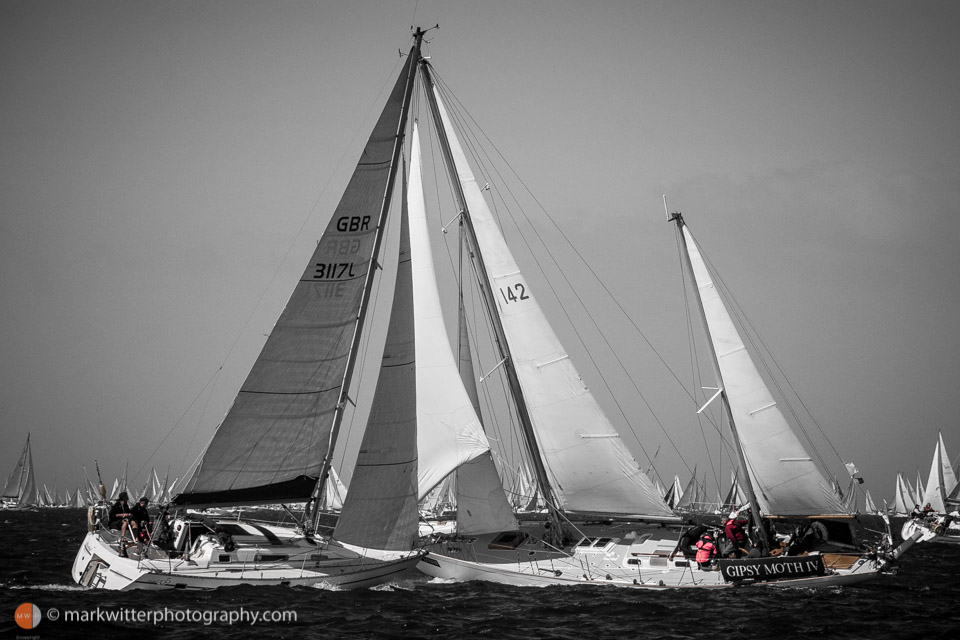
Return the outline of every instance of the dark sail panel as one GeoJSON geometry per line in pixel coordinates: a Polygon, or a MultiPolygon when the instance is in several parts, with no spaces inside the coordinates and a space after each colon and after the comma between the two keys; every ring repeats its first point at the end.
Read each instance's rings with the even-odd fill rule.
{"type": "Polygon", "coordinates": [[[184,491],[174,500],[178,504],[242,504],[307,500],[321,472],[363,295],[363,288],[376,242],[378,220],[389,184],[396,137],[403,114],[404,93],[414,56],[409,56],[339,204],[301,278],[224,421],[218,429],[184,491]]]}

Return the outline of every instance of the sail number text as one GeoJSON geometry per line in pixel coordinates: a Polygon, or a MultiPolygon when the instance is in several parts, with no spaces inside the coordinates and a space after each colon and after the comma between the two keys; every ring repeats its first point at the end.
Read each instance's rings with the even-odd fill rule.
{"type": "Polygon", "coordinates": [[[524,284],[520,283],[515,283],[517,284],[510,285],[505,288],[501,287],[500,292],[504,299],[506,304],[529,299],[529,295],[526,294],[524,284]]]}
{"type": "Polygon", "coordinates": [[[313,278],[318,279],[337,280],[345,277],[350,278],[356,277],[353,269],[354,263],[316,263],[313,278]]]}
{"type": "Polygon", "coordinates": [[[368,230],[371,216],[346,216],[338,218],[337,222],[337,231],[344,232],[351,232],[364,231],[368,230]]]}

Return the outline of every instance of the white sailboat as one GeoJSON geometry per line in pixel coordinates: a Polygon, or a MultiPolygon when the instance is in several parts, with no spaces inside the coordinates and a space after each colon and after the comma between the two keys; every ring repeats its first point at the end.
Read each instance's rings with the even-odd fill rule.
{"type": "Polygon", "coordinates": [[[414,326],[412,298],[418,294],[412,271],[406,216],[401,216],[401,240],[392,305],[385,305],[391,312],[376,388],[350,486],[332,537],[317,535],[319,513],[346,405],[360,401],[354,384],[360,341],[378,269],[395,180],[399,174],[408,113],[423,33],[418,30],[411,50],[345,192],[292,295],[228,413],[192,473],[171,502],[176,512],[170,531],[154,528],[154,544],[127,546],[106,523],[107,504],[101,504],[74,563],[72,575],[79,584],[110,589],[208,588],[240,584],[329,584],[347,589],[379,584],[415,565],[422,553],[417,547],[417,500],[459,465],[490,451],[479,422],[460,411],[456,395],[446,392],[447,371],[431,372],[429,344],[445,334],[422,335],[420,325],[414,326]],[[309,510],[297,529],[247,521],[208,522],[185,515],[185,508],[306,502],[309,510]],[[430,375],[442,377],[431,386],[430,375]]]}
{"type": "Polygon", "coordinates": [[[37,489],[35,484],[31,449],[30,444],[30,435],[28,434],[26,442],[19,458],[14,468],[6,479],[0,502],[4,509],[23,507],[37,504],[37,489]]]}
{"type": "Polygon", "coordinates": [[[896,477],[895,490],[892,510],[894,515],[898,515],[903,516],[911,514],[915,506],[919,506],[913,499],[913,495],[908,483],[903,477],[902,473],[898,472],[896,477]]]}

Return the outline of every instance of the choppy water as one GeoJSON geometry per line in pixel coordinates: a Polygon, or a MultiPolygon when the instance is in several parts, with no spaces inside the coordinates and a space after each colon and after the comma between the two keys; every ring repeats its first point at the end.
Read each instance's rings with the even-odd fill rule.
{"type": "Polygon", "coordinates": [[[312,588],[284,587],[237,587],[208,592],[120,592],[86,591],[73,583],[68,572],[85,531],[85,513],[74,508],[0,513],[0,636],[13,638],[106,637],[183,639],[210,638],[445,638],[554,638],[580,640],[599,638],[713,638],[834,638],[876,640],[883,638],[960,638],[960,546],[934,544],[918,545],[901,561],[901,573],[860,587],[784,591],[737,589],[724,592],[643,592],[601,587],[514,588],[482,583],[438,584],[414,571],[397,582],[368,590],[343,592],[312,588]],[[98,606],[104,612],[169,610],[171,615],[186,615],[187,610],[222,616],[232,612],[284,611],[296,615],[296,622],[227,623],[179,622],[67,622],[62,618],[67,610],[96,612],[98,606]],[[34,603],[44,617],[32,632],[16,626],[13,613],[21,603],[34,603]],[[48,619],[51,607],[62,613],[58,621],[48,619]]]}

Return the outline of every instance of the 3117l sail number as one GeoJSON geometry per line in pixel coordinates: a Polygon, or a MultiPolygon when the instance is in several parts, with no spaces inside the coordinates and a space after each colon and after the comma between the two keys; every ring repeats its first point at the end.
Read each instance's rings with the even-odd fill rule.
{"type": "Polygon", "coordinates": [[[529,299],[529,295],[526,294],[524,284],[520,283],[516,283],[505,288],[501,287],[500,292],[504,299],[506,304],[523,300],[529,299]]]}

